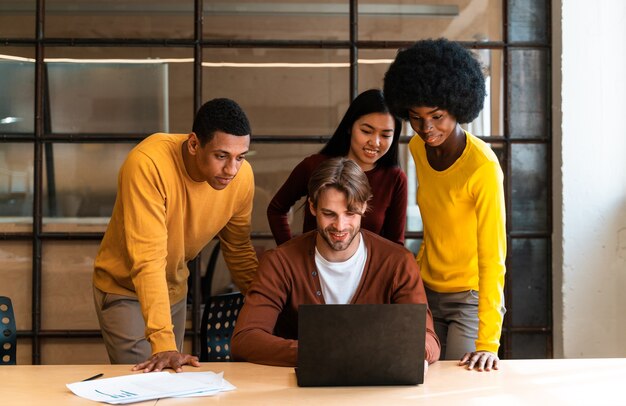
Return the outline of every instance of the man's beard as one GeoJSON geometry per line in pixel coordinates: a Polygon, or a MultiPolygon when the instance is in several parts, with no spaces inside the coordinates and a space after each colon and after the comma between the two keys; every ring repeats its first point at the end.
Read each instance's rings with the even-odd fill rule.
{"type": "Polygon", "coordinates": [[[349,228],[339,231],[332,227],[327,227],[319,232],[330,248],[336,251],[343,251],[347,249],[351,244],[354,239],[359,233],[360,227],[353,228],[349,228]],[[347,233],[348,235],[344,238],[338,241],[334,240],[330,233],[339,234],[347,233]]]}

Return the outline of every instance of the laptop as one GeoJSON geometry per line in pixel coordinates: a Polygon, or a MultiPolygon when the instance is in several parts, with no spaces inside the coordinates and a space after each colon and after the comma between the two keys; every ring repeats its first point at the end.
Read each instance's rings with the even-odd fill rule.
{"type": "Polygon", "coordinates": [[[424,373],[426,304],[372,304],[316,305],[299,305],[298,326],[298,361],[296,371],[298,386],[362,386],[385,385],[414,385],[423,383],[424,373]]]}

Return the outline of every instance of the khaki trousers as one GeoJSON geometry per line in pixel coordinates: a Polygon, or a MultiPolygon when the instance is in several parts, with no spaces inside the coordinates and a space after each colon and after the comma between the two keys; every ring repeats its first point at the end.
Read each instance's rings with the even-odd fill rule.
{"type": "MultiPolygon", "coordinates": [[[[148,360],[152,354],[151,346],[145,337],[145,324],[138,298],[102,292],[94,286],[94,300],[97,314],[106,348],[111,364],[136,364],[148,360]]],[[[182,352],[183,347],[186,317],[186,299],[171,306],[171,314],[178,351],[182,352]]]]}

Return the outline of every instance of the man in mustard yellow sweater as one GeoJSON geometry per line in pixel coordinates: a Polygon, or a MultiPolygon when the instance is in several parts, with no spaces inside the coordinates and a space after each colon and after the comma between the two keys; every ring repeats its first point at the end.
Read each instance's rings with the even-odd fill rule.
{"type": "Polygon", "coordinates": [[[214,99],[204,104],[197,113],[191,134],[155,134],[146,138],[131,151],[119,172],[117,197],[111,218],[96,258],[93,280],[95,304],[104,340],[111,362],[135,364],[134,370],[159,371],[169,367],[179,372],[184,364],[198,365],[197,357],[181,353],[184,339],[188,269],[187,262],[195,257],[215,236],[219,236],[224,257],[236,285],[245,293],[257,271],[258,261],[250,239],[252,205],[254,190],[253,171],[245,158],[250,142],[250,126],[246,115],[237,103],[228,99],[214,99]]]}

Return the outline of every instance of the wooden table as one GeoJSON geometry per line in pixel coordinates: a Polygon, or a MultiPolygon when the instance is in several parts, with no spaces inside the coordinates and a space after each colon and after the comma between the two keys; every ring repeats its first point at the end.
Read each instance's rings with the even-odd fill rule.
{"type": "MultiPolygon", "coordinates": [[[[246,363],[205,363],[199,368],[186,367],[184,371],[224,371],[225,379],[237,386],[237,390],[210,397],[179,399],[172,398],[136,403],[140,405],[183,405],[206,404],[295,405],[396,405],[400,404],[457,405],[585,405],[626,404],[623,389],[626,385],[626,359],[514,360],[502,361],[500,371],[487,372],[467,371],[452,361],[438,362],[430,367],[424,385],[415,386],[298,388],[293,368],[270,367],[246,363]]],[[[66,388],[65,384],[81,380],[102,372],[105,378],[131,373],[129,365],[48,365],[44,366],[0,366],[0,404],[8,405],[97,405],[97,403],[77,397],[66,388]]]]}

